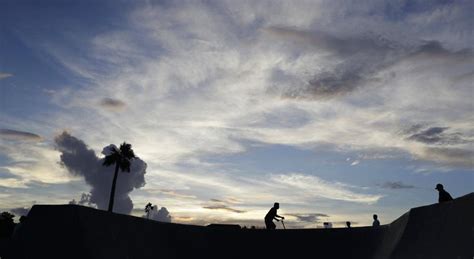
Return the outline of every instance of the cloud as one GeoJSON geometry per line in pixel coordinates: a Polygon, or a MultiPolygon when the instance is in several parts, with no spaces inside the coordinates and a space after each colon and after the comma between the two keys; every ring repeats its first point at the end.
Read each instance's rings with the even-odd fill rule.
{"type": "MultiPolygon", "coordinates": [[[[176,197],[182,199],[194,199],[197,197],[194,195],[190,195],[182,193],[177,190],[164,189],[160,189],[156,191],[158,193],[164,194],[169,196],[176,197]]],[[[155,193],[156,192],[152,190],[146,190],[151,193],[155,193]]]]}
{"type": "Polygon", "coordinates": [[[0,129],[0,138],[3,138],[9,140],[28,141],[30,141],[37,142],[42,140],[41,136],[38,135],[33,133],[8,129],[0,129]]]}
{"type": "Polygon", "coordinates": [[[235,199],[225,200],[217,199],[213,198],[209,200],[212,203],[209,205],[203,206],[204,209],[214,210],[218,210],[227,211],[235,213],[244,213],[248,211],[233,208],[228,205],[229,204],[235,204],[237,201],[235,199]]]}
{"type": "Polygon", "coordinates": [[[152,206],[152,210],[150,211],[148,217],[146,214],[142,216],[142,217],[157,221],[169,223],[172,221],[172,217],[167,209],[168,208],[162,207],[158,210],[158,206],[157,205],[153,205],[155,206],[152,206]]]}
{"type": "Polygon", "coordinates": [[[17,216],[25,216],[29,213],[30,209],[31,208],[19,207],[17,208],[9,209],[11,210],[9,211],[17,216]]]}
{"type": "Polygon", "coordinates": [[[99,103],[102,107],[107,109],[116,111],[124,109],[126,107],[126,103],[118,99],[108,98],[103,98],[99,103]]]}
{"type": "Polygon", "coordinates": [[[353,166],[357,165],[361,162],[358,160],[353,161],[350,165],[353,166]]]}
{"type": "Polygon", "coordinates": [[[400,46],[397,46],[396,42],[391,42],[374,35],[366,35],[337,37],[326,32],[320,31],[310,31],[291,28],[281,28],[270,27],[266,31],[273,35],[283,39],[296,41],[303,45],[310,45],[309,53],[314,53],[329,54],[320,60],[326,64],[326,67],[321,67],[315,66],[309,77],[296,74],[287,74],[287,78],[296,77],[301,77],[300,85],[293,85],[299,78],[289,81],[290,85],[278,86],[278,79],[275,83],[285,97],[309,99],[326,99],[345,95],[354,91],[361,86],[367,86],[380,80],[375,75],[383,69],[392,64],[397,60],[391,56],[400,56],[399,51],[400,46]],[[338,60],[337,64],[331,65],[330,59],[338,60]]]}
{"type": "MultiPolygon", "coordinates": [[[[117,135],[129,136],[147,159],[160,159],[160,164],[172,165],[184,160],[201,160],[211,155],[245,152],[244,142],[250,140],[268,145],[279,144],[302,148],[332,145],[336,149],[391,152],[395,149],[413,155],[419,154],[419,148],[392,132],[401,124],[410,124],[424,119],[445,125],[456,131],[460,121],[453,118],[453,111],[471,109],[467,86],[454,86],[442,80],[472,71],[462,53],[469,57],[469,45],[460,37],[443,37],[450,34],[449,25],[433,22],[438,20],[428,16],[430,11],[448,18],[459,12],[466,17],[465,10],[447,6],[427,10],[419,24],[405,16],[401,22],[413,24],[400,32],[398,25],[384,19],[385,4],[375,6],[368,4],[357,5],[358,12],[354,13],[354,5],[337,2],[329,4],[317,3],[296,5],[290,9],[281,4],[271,5],[272,15],[268,13],[268,2],[254,5],[228,2],[216,8],[204,3],[172,4],[165,8],[159,5],[139,5],[125,21],[129,30],[111,31],[98,34],[82,47],[92,50],[90,55],[76,62],[75,53],[62,53],[75,67],[92,72],[95,64],[104,64],[105,73],[86,73],[97,85],[91,90],[78,89],[72,97],[75,109],[71,111],[74,115],[58,115],[58,125],[73,125],[91,140],[103,139],[102,129],[112,128],[117,135]],[[128,113],[117,119],[114,114],[104,113],[91,116],[91,104],[82,100],[96,100],[97,96],[126,96],[128,113]],[[84,128],[72,118],[85,118],[94,128],[84,128]],[[215,10],[240,10],[228,16],[215,10]],[[425,35],[428,24],[437,30],[429,30],[433,35],[425,35]],[[380,20],[367,19],[380,14],[380,20]],[[137,40],[137,31],[145,38],[137,40]],[[440,110],[444,103],[449,109],[440,110]],[[154,26],[166,23],[170,26],[154,26]]],[[[464,24],[461,31],[470,27],[464,24]]]]}
{"type": "Polygon", "coordinates": [[[472,169],[474,165],[474,151],[472,150],[462,148],[440,147],[424,147],[416,154],[419,158],[434,161],[440,163],[458,167],[463,167],[467,168],[472,169]]]}
{"type": "Polygon", "coordinates": [[[242,202],[239,199],[233,198],[219,199],[213,198],[209,200],[212,202],[224,204],[238,204],[242,202]]]}
{"type": "Polygon", "coordinates": [[[415,187],[412,185],[407,184],[400,182],[402,181],[390,182],[392,181],[388,181],[380,185],[382,188],[393,189],[411,189],[415,187]]]}
{"type": "Polygon", "coordinates": [[[468,62],[472,60],[473,54],[472,49],[467,48],[456,51],[451,51],[442,46],[441,42],[432,40],[433,41],[425,41],[422,45],[418,46],[416,50],[408,55],[407,59],[411,59],[413,61],[420,60],[432,59],[430,60],[437,59],[440,61],[447,62],[468,62]]]}
{"type": "Polygon", "coordinates": [[[452,77],[453,82],[458,83],[463,81],[470,82],[474,81],[474,71],[469,71],[471,72],[463,73],[465,74],[456,75],[452,77]]]}
{"type": "Polygon", "coordinates": [[[203,206],[203,208],[213,210],[222,210],[237,213],[244,213],[247,211],[243,210],[235,209],[222,204],[217,204],[219,205],[215,205],[203,206]]]}
{"type": "Polygon", "coordinates": [[[224,203],[224,201],[219,199],[210,199],[211,202],[224,203]]]}
{"type": "Polygon", "coordinates": [[[346,95],[356,90],[360,87],[366,87],[381,84],[384,80],[379,76],[383,72],[400,63],[427,61],[440,63],[459,62],[464,63],[473,57],[471,49],[465,49],[457,51],[451,51],[443,47],[441,43],[435,40],[409,44],[371,33],[360,34],[355,36],[347,35],[337,37],[326,32],[320,31],[303,30],[294,28],[276,27],[269,27],[265,31],[281,40],[294,41],[302,45],[310,45],[310,49],[305,52],[323,53],[329,53],[320,60],[326,64],[326,67],[319,67],[315,65],[314,72],[308,71],[311,76],[309,78],[303,74],[285,72],[285,76],[273,76],[274,82],[273,88],[280,90],[283,96],[292,98],[313,99],[326,99],[346,95]],[[335,65],[331,65],[330,59],[338,60],[335,65]]]}
{"type": "Polygon", "coordinates": [[[457,167],[461,167],[472,168],[474,157],[474,150],[472,150],[472,133],[468,130],[464,130],[461,128],[457,131],[452,130],[451,127],[426,127],[420,124],[416,124],[401,132],[401,134],[409,141],[422,144],[414,147],[412,151],[415,157],[422,159],[436,162],[442,164],[457,167]]]}
{"type": "Polygon", "coordinates": [[[4,168],[1,168],[0,166],[0,179],[21,179],[21,177],[15,174],[11,173],[8,169],[4,168]]]}
{"type": "Polygon", "coordinates": [[[287,214],[285,215],[296,217],[297,220],[303,222],[310,223],[314,223],[321,222],[321,218],[325,218],[330,217],[326,214],[318,213],[290,213],[292,214],[287,214]]]}
{"type": "Polygon", "coordinates": [[[303,30],[295,28],[285,27],[277,27],[273,26],[265,29],[265,31],[285,39],[299,42],[310,45],[316,49],[327,51],[336,55],[344,57],[353,55],[357,53],[371,51],[379,52],[380,51],[384,52],[394,47],[395,42],[384,42],[388,39],[369,37],[374,35],[358,36],[349,36],[338,37],[329,33],[324,31],[308,30],[303,30]]]}
{"type": "Polygon", "coordinates": [[[411,135],[408,139],[429,144],[432,143],[440,142],[441,138],[440,135],[447,129],[449,129],[446,127],[432,127],[430,128],[415,134],[411,135]]]}
{"type": "Polygon", "coordinates": [[[1,73],[0,71],[0,80],[10,77],[14,76],[12,75],[14,74],[6,73],[1,73]]]}
{"type": "MultiPolygon", "coordinates": [[[[110,191],[114,168],[102,166],[103,158],[97,157],[94,151],[88,148],[86,144],[81,140],[73,136],[66,132],[55,137],[55,141],[57,148],[61,153],[60,158],[62,165],[66,167],[69,173],[76,176],[82,176],[86,182],[91,186],[90,197],[90,202],[96,204],[99,209],[106,209],[108,206],[110,191]]],[[[128,214],[133,210],[133,203],[129,195],[134,189],[139,189],[145,185],[145,181],[144,176],[146,172],[147,164],[139,158],[132,160],[130,173],[125,173],[119,172],[115,196],[114,211],[121,213],[128,214]]],[[[105,152],[106,146],[103,152],[105,152]]]]}
{"type": "MultiPolygon", "coordinates": [[[[316,176],[299,174],[297,173],[273,175],[270,178],[271,182],[279,184],[280,186],[275,188],[283,188],[296,190],[307,197],[305,198],[312,197],[351,202],[372,204],[377,202],[383,196],[379,195],[373,195],[357,193],[350,190],[351,186],[339,183],[329,182],[322,179],[316,176]]],[[[293,191],[288,190],[287,193],[291,193],[293,191]]]]}
{"type": "Polygon", "coordinates": [[[4,159],[0,168],[0,172],[4,172],[7,178],[0,178],[0,186],[11,188],[21,188],[23,189],[32,188],[31,184],[40,183],[45,185],[52,184],[59,184],[74,181],[74,177],[58,166],[57,162],[59,154],[48,145],[46,141],[37,142],[29,141],[11,141],[7,140],[3,142],[0,136],[0,154],[4,159]]]}
{"type": "Polygon", "coordinates": [[[430,127],[430,128],[418,131],[418,132],[408,137],[407,139],[427,144],[454,144],[466,142],[464,141],[460,133],[451,133],[449,134],[445,133],[450,127],[430,127]]]}

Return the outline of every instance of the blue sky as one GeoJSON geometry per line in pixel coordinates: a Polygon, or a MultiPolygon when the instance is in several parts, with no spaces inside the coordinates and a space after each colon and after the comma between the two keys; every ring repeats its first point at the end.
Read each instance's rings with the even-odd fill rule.
{"type": "MultiPolygon", "coordinates": [[[[146,203],[151,202],[167,209],[175,222],[198,224],[221,222],[262,225],[262,218],[275,200],[281,203],[281,214],[287,215],[289,227],[318,227],[322,221],[344,222],[349,220],[358,225],[371,224],[371,214],[377,213],[384,224],[392,221],[410,208],[436,202],[437,196],[434,186],[440,181],[454,197],[474,190],[473,168],[474,150],[473,76],[474,66],[472,47],[474,40],[471,15],[474,5],[469,1],[317,1],[93,1],[1,1],[0,15],[0,210],[7,210],[44,203],[65,204],[96,188],[110,188],[94,185],[80,166],[65,163],[63,155],[72,154],[73,161],[87,161],[64,140],[79,140],[98,156],[88,161],[98,162],[104,147],[126,141],[132,144],[135,152],[147,166],[136,168],[145,181],[123,177],[124,199],[131,197],[134,215],[141,215],[146,203]]],[[[97,168],[110,176],[112,168],[97,168]]]]}

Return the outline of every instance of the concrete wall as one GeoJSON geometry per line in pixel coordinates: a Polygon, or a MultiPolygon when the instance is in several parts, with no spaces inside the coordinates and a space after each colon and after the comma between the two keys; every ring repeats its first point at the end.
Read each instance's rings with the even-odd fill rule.
{"type": "Polygon", "coordinates": [[[447,258],[474,258],[474,192],[454,201],[411,209],[408,215],[408,219],[403,234],[393,252],[392,253],[392,258],[402,259],[417,258],[438,258],[442,259],[447,258]]]}

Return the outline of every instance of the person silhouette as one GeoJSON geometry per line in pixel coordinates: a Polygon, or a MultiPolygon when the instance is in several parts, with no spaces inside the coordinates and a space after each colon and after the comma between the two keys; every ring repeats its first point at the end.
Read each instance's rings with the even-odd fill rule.
{"type": "Polygon", "coordinates": [[[438,183],[435,189],[438,190],[439,194],[438,202],[440,203],[449,201],[453,200],[452,196],[446,191],[445,192],[444,187],[443,185],[438,183]]]}
{"type": "Polygon", "coordinates": [[[272,230],[276,228],[276,226],[273,222],[273,219],[279,221],[278,218],[283,219],[284,219],[284,217],[277,215],[277,211],[279,208],[279,203],[275,201],[274,205],[265,216],[265,221],[266,229],[268,229],[272,230]]]}
{"type": "Polygon", "coordinates": [[[380,225],[380,223],[378,219],[378,215],[376,214],[374,214],[373,217],[374,220],[372,226],[375,227],[379,227],[380,225]]]}
{"type": "Polygon", "coordinates": [[[352,222],[348,221],[346,223],[347,228],[351,228],[351,223],[352,222]]]}

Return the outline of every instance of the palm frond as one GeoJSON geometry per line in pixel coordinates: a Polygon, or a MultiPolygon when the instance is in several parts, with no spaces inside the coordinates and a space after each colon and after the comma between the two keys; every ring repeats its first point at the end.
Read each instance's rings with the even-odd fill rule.
{"type": "Polygon", "coordinates": [[[117,156],[113,154],[111,155],[109,155],[104,158],[103,165],[105,166],[109,166],[115,164],[117,161],[117,156]]]}
{"type": "Polygon", "coordinates": [[[122,161],[121,161],[119,166],[122,172],[127,171],[125,172],[130,172],[131,161],[127,159],[122,159],[122,161]]]}
{"type": "Polygon", "coordinates": [[[125,142],[120,145],[120,152],[123,158],[130,159],[132,159],[136,157],[132,148],[132,145],[125,142]]]}
{"type": "Polygon", "coordinates": [[[119,168],[120,168],[122,172],[130,172],[131,160],[135,158],[137,158],[136,157],[133,150],[132,149],[132,145],[125,142],[121,144],[119,149],[112,150],[110,154],[106,156],[105,157],[103,163],[104,166],[108,166],[119,163],[119,168]]]}

